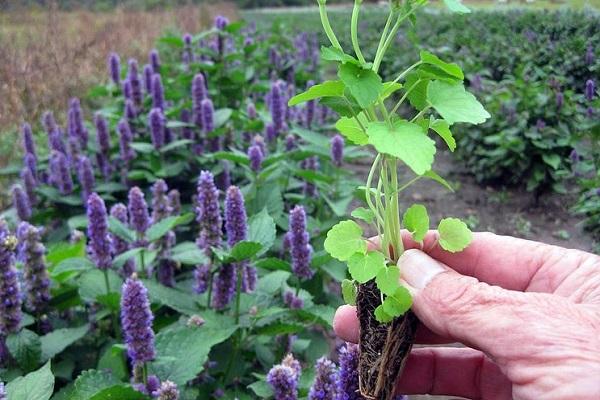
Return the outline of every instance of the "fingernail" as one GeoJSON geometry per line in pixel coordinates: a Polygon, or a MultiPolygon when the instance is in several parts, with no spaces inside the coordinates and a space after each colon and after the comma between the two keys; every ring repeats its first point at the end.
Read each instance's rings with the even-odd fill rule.
{"type": "Polygon", "coordinates": [[[443,272],[445,272],[443,265],[426,254],[419,250],[412,249],[406,251],[400,258],[398,262],[402,278],[412,287],[419,290],[423,289],[434,277],[443,272]]]}

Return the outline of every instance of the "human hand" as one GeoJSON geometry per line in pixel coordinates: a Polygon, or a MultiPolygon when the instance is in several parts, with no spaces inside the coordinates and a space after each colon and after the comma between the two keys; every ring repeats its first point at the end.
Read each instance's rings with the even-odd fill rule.
{"type": "MultiPolygon", "coordinates": [[[[417,332],[417,344],[463,343],[467,348],[445,347],[421,347],[412,350],[403,373],[397,384],[397,393],[453,395],[474,399],[562,400],[569,399],[600,399],[600,257],[583,252],[489,233],[476,233],[471,245],[464,252],[453,254],[446,252],[436,245],[437,232],[429,232],[422,247],[404,235],[406,251],[399,261],[403,282],[413,295],[413,310],[423,324],[417,332]]],[[[334,321],[334,328],[338,336],[350,342],[358,342],[359,328],[355,307],[343,306],[338,309],[334,321]]]]}

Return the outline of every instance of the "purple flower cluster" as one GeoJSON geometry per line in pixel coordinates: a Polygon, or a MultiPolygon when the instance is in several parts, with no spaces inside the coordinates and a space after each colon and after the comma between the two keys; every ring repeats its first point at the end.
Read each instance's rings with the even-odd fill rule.
{"type": "Polygon", "coordinates": [[[132,361],[133,365],[139,365],[151,361],[155,358],[154,335],[152,328],[152,322],[154,318],[151,311],[147,290],[134,274],[133,276],[127,279],[123,285],[121,301],[121,323],[124,337],[127,347],[128,355],[132,361]]]}
{"type": "Polygon", "coordinates": [[[67,157],[63,153],[54,151],[51,155],[49,165],[49,171],[50,173],[49,180],[63,195],[70,194],[73,190],[73,182],[69,163],[67,157]]]}
{"type": "Polygon", "coordinates": [[[122,160],[126,165],[135,158],[135,151],[131,148],[131,143],[133,139],[133,135],[129,124],[127,119],[121,119],[117,125],[117,129],[119,136],[119,140],[120,156],[122,160]]]}
{"type": "Polygon", "coordinates": [[[594,64],[595,58],[593,46],[591,44],[587,46],[585,57],[585,61],[587,65],[591,65],[594,64]]]}
{"type": "Polygon", "coordinates": [[[130,225],[140,236],[144,235],[150,223],[150,218],[147,204],[145,200],[144,194],[139,187],[134,187],[129,191],[128,200],[128,208],[130,219],[130,225]]]}
{"type": "Polygon", "coordinates": [[[180,193],[177,189],[173,189],[168,192],[167,200],[169,211],[170,216],[177,216],[181,214],[181,197],[180,193]]]}
{"type": "Polygon", "coordinates": [[[151,189],[152,197],[152,223],[156,223],[162,220],[170,215],[168,200],[168,187],[164,180],[160,179],[154,183],[151,189]]]}
{"type": "MultiPolygon", "coordinates": [[[[112,255],[117,256],[122,254],[129,250],[130,246],[128,242],[122,239],[117,235],[110,233],[112,255]]],[[[121,203],[117,203],[111,207],[110,212],[111,216],[122,223],[127,226],[129,223],[129,219],[127,207],[121,203]]],[[[121,274],[125,277],[129,277],[135,270],[135,263],[133,259],[129,259],[123,266],[121,274]]]]}
{"type": "Polygon", "coordinates": [[[138,68],[138,62],[134,59],[130,59],[128,63],[128,68],[127,81],[131,88],[131,98],[137,108],[141,107],[143,98],[142,93],[142,86],[139,75],[138,68]]]}
{"type": "Polygon", "coordinates": [[[88,198],[94,189],[95,183],[95,178],[93,168],[91,163],[89,159],[84,156],[80,156],[78,162],[78,167],[77,169],[78,177],[81,187],[81,193],[82,201],[86,204],[88,198]]]}
{"type": "Polygon", "coordinates": [[[36,180],[34,176],[31,171],[31,169],[26,167],[21,170],[20,177],[24,187],[26,195],[30,205],[33,206],[37,201],[37,197],[35,191],[37,184],[36,180]]]}
{"type": "Polygon", "coordinates": [[[42,243],[41,235],[38,229],[26,222],[22,222],[17,229],[17,238],[19,241],[19,258],[23,265],[24,272],[23,276],[25,284],[26,294],[26,305],[31,312],[38,316],[47,312],[50,299],[50,282],[44,258],[46,249],[42,243]]]}
{"type": "Polygon", "coordinates": [[[16,333],[18,331],[22,318],[20,290],[17,271],[15,267],[15,259],[14,254],[17,244],[17,239],[10,234],[3,221],[0,224],[0,295],[3,299],[0,302],[0,331],[4,334],[16,333]]]}
{"type": "Polygon", "coordinates": [[[32,215],[32,211],[30,201],[28,196],[21,186],[15,185],[12,189],[12,197],[13,205],[16,210],[18,218],[23,221],[28,221],[32,215]]]}
{"type": "Polygon", "coordinates": [[[212,307],[219,310],[225,308],[232,300],[235,294],[237,282],[237,266],[230,264],[224,264],[220,266],[213,282],[213,288],[212,307]]]}
{"type": "Polygon", "coordinates": [[[289,220],[289,239],[292,262],[292,269],[295,275],[302,279],[311,279],[314,273],[310,266],[312,255],[312,247],[309,242],[309,235],[306,226],[306,214],[303,206],[297,206],[290,211],[289,220]]]}
{"type": "Polygon", "coordinates": [[[152,49],[149,53],[149,61],[152,68],[153,73],[157,74],[160,73],[160,58],[158,50],[154,49],[152,49]]]}
{"type": "Polygon", "coordinates": [[[157,108],[163,110],[165,105],[164,90],[160,74],[154,74],[152,78],[151,84],[152,96],[152,104],[153,108],[157,108]]]}
{"type": "Polygon", "coordinates": [[[83,114],[80,102],[78,98],[72,98],[69,105],[68,116],[68,130],[70,138],[76,139],[79,143],[81,150],[86,149],[88,140],[88,132],[84,125],[83,114]]]}
{"type": "Polygon", "coordinates": [[[256,145],[251,145],[248,150],[248,155],[250,162],[250,168],[256,173],[260,171],[264,157],[263,151],[260,147],[256,145]]]}
{"type": "Polygon", "coordinates": [[[211,271],[210,264],[200,264],[195,267],[194,273],[194,282],[195,280],[194,288],[195,292],[199,294],[205,293],[208,289],[210,282],[211,271]]]}
{"type": "Polygon", "coordinates": [[[330,360],[324,357],[318,359],[315,365],[316,377],[310,389],[308,398],[311,400],[338,400],[340,396],[340,384],[336,365],[330,360]]]}
{"type": "Polygon", "coordinates": [[[274,400],[297,400],[298,396],[298,384],[300,375],[298,370],[288,363],[282,362],[283,363],[273,367],[269,372],[266,379],[268,384],[271,386],[274,392],[274,400]]]}
{"type": "Polygon", "coordinates": [[[285,95],[282,91],[281,86],[278,81],[272,84],[270,95],[270,109],[271,115],[275,130],[278,134],[283,130],[284,126],[286,110],[287,107],[285,103],[285,95]]]}
{"type": "Polygon", "coordinates": [[[160,387],[156,393],[157,400],[179,400],[179,392],[178,388],[176,384],[168,380],[161,383],[160,387]]]}
{"type": "Polygon", "coordinates": [[[295,295],[292,291],[286,291],[284,294],[284,303],[291,309],[302,309],[304,305],[303,301],[300,297],[295,295]]]}
{"type": "Polygon", "coordinates": [[[151,138],[153,146],[157,150],[161,149],[165,143],[165,128],[166,123],[164,115],[160,108],[153,108],[148,115],[148,123],[150,127],[151,138]]]}
{"type": "Polygon", "coordinates": [[[115,85],[119,85],[120,81],[120,58],[118,54],[114,52],[110,52],[108,59],[108,64],[109,76],[112,81],[115,85]]]}
{"type": "Polygon", "coordinates": [[[27,122],[22,125],[22,131],[23,149],[25,154],[29,154],[33,156],[37,160],[35,144],[31,127],[27,122]]]}
{"type": "Polygon", "coordinates": [[[335,166],[340,167],[343,161],[344,145],[344,140],[342,136],[337,133],[331,140],[331,157],[332,161],[335,166]]]}
{"type": "Polygon", "coordinates": [[[222,221],[219,202],[219,192],[216,188],[213,175],[208,171],[202,171],[198,181],[197,190],[196,219],[200,226],[200,233],[197,243],[200,248],[207,250],[211,247],[216,247],[220,246],[222,239],[222,221]]]}
{"type": "Polygon", "coordinates": [[[89,241],[87,250],[90,257],[98,268],[102,270],[106,270],[110,267],[112,262],[111,247],[111,242],[108,230],[108,221],[106,208],[103,200],[97,193],[92,193],[87,200],[87,207],[88,227],[87,229],[89,241]]]}
{"type": "Polygon", "coordinates": [[[594,80],[590,79],[586,81],[585,90],[585,96],[588,101],[592,101],[594,99],[595,95],[596,87],[595,89],[595,84],[594,80]]]}
{"type": "Polygon", "coordinates": [[[143,68],[143,73],[142,71],[144,85],[144,89],[147,94],[152,94],[152,83],[153,75],[155,74],[151,65],[147,64],[145,64],[143,68]]]}
{"type": "Polygon", "coordinates": [[[341,392],[340,400],[362,400],[359,389],[359,378],[358,374],[359,354],[359,349],[358,345],[347,343],[345,346],[341,347],[338,353],[339,361],[339,381],[341,392]]]}
{"type": "Polygon", "coordinates": [[[194,121],[197,126],[202,128],[203,124],[202,111],[202,101],[208,97],[207,92],[205,79],[203,74],[200,73],[195,75],[192,81],[192,95],[193,109],[194,121]]]}

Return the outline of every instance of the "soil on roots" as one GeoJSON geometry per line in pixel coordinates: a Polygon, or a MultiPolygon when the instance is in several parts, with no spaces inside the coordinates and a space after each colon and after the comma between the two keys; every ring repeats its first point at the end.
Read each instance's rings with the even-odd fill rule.
{"type": "Polygon", "coordinates": [[[400,374],[414,342],[418,321],[416,317],[411,311],[387,324],[381,324],[375,319],[374,311],[381,303],[381,294],[374,281],[359,286],[357,300],[357,310],[360,323],[360,339],[359,374],[360,390],[363,397],[374,400],[393,400],[395,384],[400,374]]]}

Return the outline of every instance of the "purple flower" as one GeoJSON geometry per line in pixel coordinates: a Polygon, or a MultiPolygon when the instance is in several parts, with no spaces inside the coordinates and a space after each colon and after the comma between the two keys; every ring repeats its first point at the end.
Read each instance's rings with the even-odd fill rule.
{"type": "Polygon", "coordinates": [[[32,211],[30,201],[26,193],[21,186],[15,185],[12,189],[12,195],[13,205],[16,210],[18,218],[23,221],[26,221],[30,219],[32,215],[32,211]]]}
{"type": "Polygon", "coordinates": [[[96,113],[94,119],[96,128],[98,148],[99,148],[101,154],[108,155],[110,151],[110,135],[107,121],[100,113],[96,113]]]}
{"type": "Polygon", "coordinates": [[[299,376],[293,368],[282,364],[280,364],[273,367],[269,372],[266,379],[268,383],[272,388],[274,392],[274,400],[297,400],[298,396],[298,384],[299,376]]]}
{"type": "Polygon", "coordinates": [[[170,216],[177,216],[181,214],[181,197],[180,193],[177,189],[173,189],[169,191],[167,200],[168,206],[168,211],[170,216]]]}
{"type": "Polygon", "coordinates": [[[289,236],[292,261],[292,270],[299,278],[306,279],[311,279],[314,273],[310,266],[312,255],[312,248],[309,242],[309,235],[306,229],[306,214],[304,208],[301,206],[297,206],[291,210],[289,217],[289,236]]]}
{"type": "Polygon", "coordinates": [[[470,85],[471,87],[474,91],[479,92],[481,91],[483,87],[482,84],[482,79],[480,74],[475,74],[472,79],[471,78],[470,85]]]}
{"type": "Polygon", "coordinates": [[[540,131],[544,129],[545,129],[546,125],[545,121],[541,119],[538,119],[536,123],[536,128],[539,132],[540,131]]]}
{"type": "Polygon", "coordinates": [[[200,129],[203,125],[202,108],[202,101],[207,98],[207,91],[206,86],[205,79],[203,74],[199,73],[194,76],[192,83],[192,92],[193,110],[194,122],[200,129]]]}
{"type": "Polygon", "coordinates": [[[224,30],[229,23],[229,21],[226,17],[221,15],[217,15],[214,21],[216,29],[220,30],[224,30]]]}
{"type": "Polygon", "coordinates": [[[151,83],[152,91],[152,100],[153,108],[157,108],[163,110],[164,110],[164,104],[165,100],[164,95],[164,90],[160,74],[154,74],[152,78],[152,85],[151,83]]]}
{"type": "Polygon", "coordinates": [[[255,135],[252,139],[251,146],[258,146],[261,151],[264,157],[267,153],[266,145],[262,136],[260,135],[255,135]]]}
{"type": "Polygon", "coordinates": [[[340,400],[361,400],[364,398],[360,395],[359,388],[359,378],[358,374],[359,354],[359,349],[358,345],[347,343],[345,346],[341,347],[338,354],[340,370],[339,371],[339,377],[341,393],[340,400]]]}
{"type": "Polygon", "coordinates": [[[329,109],[328,107],[323,105],[319,105],[319,110],[320,120],[321,124],[325,124],[327,121],[329,117],[329,109]]]}
{"type": "Polygon", "coordinates": [[[81,192],[82,200],[86,203],[89,196],[93,191],[95,184],[95,178],[93,168],[91,163],[89,159],[82,155],[79,159],[77,171],[79,180],[81,187],[81,192]]]}
{"type": "Polygon", "coordinates": [[[332,161],[335,166],[340,167],[343,161],[344,145],[344,140],[342,136],[337,133],[331,140],[331,155],[332,161]]]}
{"type": "Polygon", "coordinates": [[[315,365],[316,377],[310,389],[308,398],[311,400],[338,400],[340,389],[336,365],[331,361],[324,357],[318,359],[315,365]]]}
{"type": "Polygon", "coordinates": [[[128,209],[130,217],[130,225],[139,235],[143,235],[146,231],[150,223],[150,219],[147,204],[144,197],[144,194],[139,187],[134,187],[130,189],[128,197],[128,209]]]}
{"type": "Polygon", "coordinates": [[[34,177],[31,172],[29,168],[23,168],[20,174],[20,177],[22,182],[30,205],[34,205],[37,201],[37,197],[35,192],[36,182],[34,177]]]}
{"type": "Polygon", "coordinates": [[[7,400],[7,395],[5,387],[5,384],[2,382],[0,382],[0,400],[7,400]]]}
{"type": "Polygon", "coordinates": [[[70,168],[66,156],[60,152],[53,152],[50,161],[50,181],[57,187],[61,194],[65,195],[71,193],[73,189],[73,183],[70,168]]]}
{"type": "Polygon", "coordinates": [[[88,132],[84,125],[83,115],[80,102],[78,98],[73,98],[70,102],[68,114],[68,118],[69,136],[73,137],[78,139],[81,149],[85,149],[87,147],[88,137],[88,132]]]}
{"type": "Polygon", "coordinates": [[[286,143],[285,147],[286,151],[291,151],[296,148],[296,139],[294,135],[292,134],[290,134],[286,136],[286,143]]]}
{"type": "Polygon", "coordinates": [[[201,101],[202,124],[203,132],[208,133],[212,132],[214,129],[214,109],[212,101],[208,98],[201,101]]]}
{"type": "Polygon", "coordinates": [[[147,64],[145,64],[143,68],[144,88],[145,92],[149,94],[153,93],[152,92],[152,79],[154,74],[155,74],[151,65],[147,64]]]}
{"type": "Polygon", "coordinates": [[[241,290],[245,293],[251,293],[256,289],[256,285],[258,280],[257,272],[256,268],[250,265],[246,262],[238,264],[238,268],[241,268],[241,290]]]}
{"type": "Polygon", "coordinates": [[[118,85],[120,81],[120,59],[119,55],[115,52],[110,52],[108,59],[108,64],[109,76],[111,80],[112,80],[114,84],[118,85]]]}
{"type": "Polygon", "coordinates": [[[55,126],[48,134],[48,146],[51,151],[61,152],[62,154],[66,153],[66,149],[63,140],[63,136],[61,131],[59,127],[55,126]]]}
{"type": "Polygon", "coordinates": [[[31,127],[27,122],[22,125],[22,130],[23,148],[25,154],[30,154],[37,160],[35,144],[31,127]]]}
{"type": "Polygon", "coordinates": [[[156,393],[157,400],[179,400],[179,392],[178,388],[176,384],[172,382],[167,380],[162,383],[159,389],[156,393]]]}
{"type": "Polygon", "coordinates": [[[283,129],[286,110],[284,95],[281,91],[280,85],[277,82],[272,85],[270,95],[270,110],[272,119],[275,129],[277,133],[281,132],[283,129]]]}
{"type": "Polygon", "coordinates": [[[151,189],[152,197],[152,222],[156,223],[160,221],[169,216],[170,212],[169,211],[167,194],[168,192],[168,187],[164,180],[158,179],[154,184],[151,189]]]}
{"type": "Polygon", "coordinates": [[[219,310],[225,308],[231,301],[235,295],[237,280],[237,267],[231,264],[224,264],[220,266],[213,282],[213,290],[212,305],[214,308],[219,310]]]}
{"type": "Polygon", "coordinates": [[[571,152],[569,157],[572,163],[576,163],[580,161],[581,159],[579,154],[576,149],[573,149],[571,152]]]}
{"type": "Polygon", "coordinates": [[[591,65],[594,64],[595,55],[594,54],[594,50],[591,44],[589,45],[588,45],[585,56],[585,61],[587,65],[591,65]]]}
{"type": "Polygon", "coordinates": [[[182,40],[183,38],[184,45],[187,47],[191,46],[192,42],[192,38],[191,34],[187,33],[185,35],[184,33],[182,40]]]}
{"type": "Polygon", "coordinates": [[[122,87],[123,95],[126,100],[131,100],[133,103],[133,90],[132,85],[129,79],[125,79],[122,83],[122,87]]]}
{"type": "Polygon", "coordinates": [[[195,267],[194,273],[194,277],[195,281],[194,288],[195,292],[199,294],[205,293],[208,289],[208,286],[210,282],[211,273],[210,269],[211,269],[209,264],[200,264],[195,267]]]}
{"type": "Polygon", "coordinates": [[[292,291],[286,291],[284,294],[284,303],[291,309],[302,309],[304,305],[303,301],[300,297],[295,295],[292,291]]]}
{"type": "Polygon", "coordinates": [[[585,92],[585,96],[588,101],[592,101],[595,95],[595,84],[594,80],[590,79],[586,81],[585,92]]]}
{"type": "Polygon", "coordinates": [[[119,135],[119,139],[120,157],[126,164],[135,158],[135,152],[131,146],[131,144],[133,137],[129,124],[126,119],[121,119],[117,126],[117,130],[119,135]]]}
{"type": "Polygon", "coordinates": [[[50,282],[44,259],[45,249],[41,239],[41,235],[38,229],[26,222],[21,222],[17,230],[17,237],[19,241],[20,255],[20,260],[23,264],[23,278],[25,283],[26,293],[26,303],[29,310],[38,316],[47,312],[49,306],[50,296],[50,282]]]}
{"type": "Polygon", "coordinates": [[[0,331],[5,335],[17,332],[19,328],[22,318],[20,289],[18,278],[18,273],[15,267],[15,259],[14,254],[17,244],[17,239],[9,233],[5,225],[0,226],[0,295],[2,299],[0,302],[0,331]]]}
{"type": "Polygon", "coordinates": [[[149,54],[149,61],[153,71],[153,73],[157,74],[160,73],[160,59],[158,50],[154,49],[152,49],[149,54]]]}
{"type": "Polygon", "coordinates": [[[207,171],[202,171],[198,180],[197,191],[196,220],[200,226],[200,234],[198,240],[198,244],[201,249],[207,249],[220,246],[222,238],[222,221],[219,203],[219,192],[216,188],[213,175],[207,171]]]}
{"type": "Polygon", "coordinates": [[[249,119],[253,120],[257,118],[257,112],[254,102],[253,104],[252,102],[247,105],[247,115],[249,119]]]}
{"type": "Polygon", "coordinates": [[[564,94],[560,91],[556,93],[555,100],[557,109],[561,109],[563,107],[564,103],[564,94]]]}
{"type": "Polygon", "coordinates": [[[259,146],[255,145],[249,147],[248,152],[248,156],[250,160],[250,168],[256,173],[260,171],[263,160],[264,157],[263,152],[259,146]]]}
{"type": "Polygon", "coordinates": [[[135,106],[132,100],[130,99],[126,99],[125,102],[124,113],[125,117],[130,124],[133,124],[137,116],[137,111],[135,106]]]}
{"type": "MultiPolygon", "coordinates": [[[[112,254],[115,256],[121,255],[130,249],[130,246],[128,242],[122,239],[117,235],[110,233],[112,254]]],[[[129,223],[129,219],[127,207],[121,203],[117,203],[111,207],[110,212],[111,216],[122,223],[127,226],[129,223]]],[[[129,259],[123,266],[121,274],[125,277],[129,277],[135,270],[135,263],[133,259],[129,259]]]]}
{"type": "MultiPolygon", "coordinates": [[[[158,267],[157,276],[158,281],[164,286],[169,287],[175,287],[175,276],[176,262],[169,259],[164,258],[160,260],[158,267]]],[[[170,235],[174,238],[173,232],[169,232],[170,235]]]]}
{"type": "Polygon", "coordinates": [[[107,270],[112,265],[111,244],[108,228],[108,222],[106,206],[102,198],[97,193],[92,193],[87,200],[87,208],[88,226],[87,230],[89,240],[87,250],[90,257],[98,268],[102,270],[107,270]]]}
{"type": "Polygon", "coordinates": [[[24,157],[24,168],[28,170],[35,181],[37,177],[37,161],[34,155],[30,153],[26,153],[24,157]]]}
{"type": "Polygon", "coordinates": [[[247,231],[247,218],[243,195],[237,186],[232,186],[227,189],[225,204],[225,229],[226,229],[228,245],[232,247],[237,243],[246,239],[247,231]]]}
{"type": "Polygon", "coordinates": [[[225,162],[224,162],[220,165],[222,165],[222,171],[216,178],[216,182],[217,188],[218,188],[222,191],[226,191],[231,185],[231,173],[229,165],[229,163],[225,162]]]}
{"type": "Polygon", "coordinates": [[[156,150],[160,150],[165,142],[165,119],[161,109],[159,108],[153,108],[150,112],[148,118],[151,134],[152,143],[156,150]]]}
{"type": "Polygon", "coordinates": [[[121,303],[121,324],[128,354],[134,365],[139,365],[151,361],[155,358],[154,335],[152,328],[153,316],[150,307],[147,290],[134,274],[132,277],[127,279],[123,285],[121,303]]]}
{"type": "MultiPolygon", "coordinates": [[[[188,126],[183,126],[181,132],[181,137],[182,139],[193,140],[195,136],[194,131],[188,126]]],[[[182,109],[180,113],[180,118],[181,122],[188,124],[191,123],[191,113],[189,109],[182,109]]]]}
{"type": "Polygon", "coordinates": [[[278,136],[278,132],[274,124],[270,122],[265,125],[265,132],[264,132],[266,139],[269,143],[273,142],[277,137],[278,136]]]}
{"type": "Polygon", "coordinates": [[[137,107],[141,107],[143,98],[142,95],[142,86],[139,75],[138,70],[138,64],[136,59],[130,59],[128,63],[128,71],[127,80],[131,86],[131,97],[137,107]]]}

